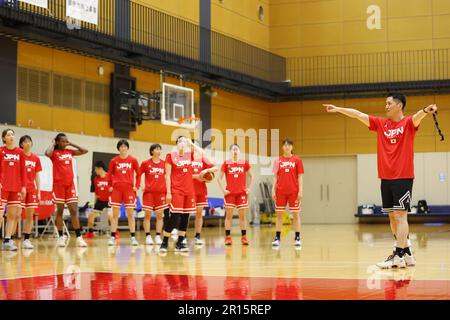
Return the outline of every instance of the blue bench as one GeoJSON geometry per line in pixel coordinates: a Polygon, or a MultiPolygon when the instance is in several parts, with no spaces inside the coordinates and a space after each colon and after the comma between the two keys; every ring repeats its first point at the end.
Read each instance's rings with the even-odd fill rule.
{"type": "MultiPolygon", "coordinates": [[[[408,214],[408,221],[411,223],[443,223],[450,222],[450,205],[428,205],[429,209],[429,213],[412,213],[408,214]]],[[[362,214],[362,206],[359,206],[357,212],[354,216],[359,219],[359,223],[385,223],[389,221],[388,215],[381,212],[381,206],[375,206],[373,214],[362,214]]]]}

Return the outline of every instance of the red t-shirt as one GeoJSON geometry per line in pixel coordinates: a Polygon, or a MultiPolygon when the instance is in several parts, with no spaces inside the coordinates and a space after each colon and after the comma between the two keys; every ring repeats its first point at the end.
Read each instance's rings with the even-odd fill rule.
{"type": "Polygon", "coordinates": [[[27,182],[26,183],[26,187],[27,191],[33,191],[37,189],[35,182],[36,177],[37,173],[42,171],[42,168],[40,158],[36,155],[32,153],[28,156],[24,155],[25,164],[26,178],[27,182]]]}
{"type": "Polygon", "coordinates": [[[193,181],[192,177],[193,171],[191,163],[193,160],[193,153],[189,152],[180,157],[181,156],[177,155],[172,156],[172,153],[167,154],[165,162],[171,165],[171,194],[193,195],[195,194],[193,185],[193,181]]]}
{"type": "Polygon", "coordinates": [[[166,193],[165,167],[165,162],[161,159],[157,164],[151,158],[141,163],[140,169],[140,176],[145,173],[145,192],[160,193],[166,193]]]}
{"type": "Polygon", "coordinates": [[[74,154],[74,150],[67,149],[63,150],[55,149],[52,154],[51,159],[53,166],[53,185],[58,184],[62,185],[67,186],[73,183],[74,175],[73,171],[72,162],[74,154]]]}
{"type": "Polygon", "coordinates": [[[101,201],[105,202],[109,200],[110,194],[109,190],[110,186],[110,178],[108,173],[106,173],[105,177],[100,177],[102,176],[96,175],[94,178],[94,186],[95,194],[98,198],[101,201]]]}
{"type": "Polygon", "coordinates": [[[414,127],[412,116],[404,117],[401,121],[397,122],[384,118],[369,116],[370,123],[369,130],[377,132],[377,143],[378,175],[380,179],[392,180],[395,179],[414,179],[414,142],[415,134],[418,129],[414,127]]]}
{"type": "Polygon", "coordinates": [[[222,164],[221,171],[225,173],[227,185],[226,188],[231,194],[239,194],[245,192],[246,186],[246,172],[250,170],[251,167],[247,160],[238,160],[236,163],[231,160],[227,160],[222,164]]]}
{"type": "Polygon", "coordinates": [[[273,171],[277,176],[276,194],[285,195],[294,194],[298,194],[299,190],[298,177],[299,175],[304,173],[304,169],[302,161],[299,157],[292,155],[294,156],[288,157],[281,156],[275,161],[273,171]]]}
{"type": "Polygon", "coordinates": [[[10,192],[20,192],[22,188],[26,186],[26,173],[25,168],[24,155],[23,150],[17,147],[11,150],[4,146],[0,148],[0,159],[1,163],[0,168],[0,183],[2,186],[2,190],[10,192]]]}
{"type": "MultiPolygon", "coordinates": [[[[200,174],[202,170],[208,169],[213,167],[214,165],[210,163],[210,162],[203,158],[204,159],[197,160],[193,160],[192,162],[193,174],[196,175],[200,174]]],[[[196,196],[197,195],[207,195],[207,189],[206,182],[197,180],[198,179],[193,179],[193,183],[196,196]]]]}
{"type": "Polygon", "coordinates": [[[127,158],[123,159],[118,156],[115,157],[110,161],[108,173],[109,173],[110,181],[112,187],[121,187],[129,189],[133,189],[134,185],[138,188],[140,183],[139,174],[139,165],[138,161],[134,156],[128,155],[127,158]],[[138,177],[136,180],[136,186],[135,184],[134,173],[138,177]]]}

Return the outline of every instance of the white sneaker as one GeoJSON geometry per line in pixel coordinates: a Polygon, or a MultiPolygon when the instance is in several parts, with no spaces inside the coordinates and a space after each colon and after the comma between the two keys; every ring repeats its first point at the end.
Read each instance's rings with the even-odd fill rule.
{"type": "Polygon", "coordinates": [[[385,261],[377,263],[376,266],[377,266],[382,269],[399,268],[405,268],[406,266],[405,259],[402,257],[401,259],[398,255],[394,253],[388,257],[385,261]]]}
{"type": "Polygon", "coordinates": [[[280,245],[280,239],[276,238],[274,238],[274,240],[272,242],[272,246],[275,247],[279,247],[280,245]]]}
{"type": "Polygon", "coordinates": [[[17,251],[18,248],[17,247],[14,242],[10,240],[9,242],[4,242],[2,246],[3,250],[8,251],[17,251]]]}
{"type": "Polygon", "coordinates": [[[204,241],[200,238],[195,237],[195,245],[199,245],[199,246],[204,244],[204,241]]]}
{"type": "Polygon", "coordinates": [[[148,245],[153,245],[154,243],[152,238],[151,235],[147,235],[149,236],[146,236],[145,244],[148,245]]]}
{"type": "Polygon", "coordinates": [[[294,246],[297,247],[301,247],[302,246],[302,242],[300,238],[296,239],[295,240],[294,246]]]}
{"type": "Polygon", "coordinates": [[[22,246],[23,249],[34,249],[34,247],[29,239],[27,239],[23,241],[22,246]]]}
{"type": "Polygon", "coordinates": [[[116,244],[116,238],[114,237],[110,237],[110,239],[108,241],[108,246],[115,246],[116,244]]]}
{"type": "Polygon", "coordinates": [[[76,242],[76,246],[79,247],[87,247],[87,244],[82,237],[82,236],[78,237],[77,236],[76,242]]]}
{"type": "Polygon", "coordinates": [[[134,246],[138,246],[139,244],[135,237],[131,237],[130,242],[131,245],[134,246]]]}
{"type": "Polygon", "coordinates": [[[58,237],[57,244],[55,244],[59,247],[65,247],[67,242],[67,236],[65,235],[58,237]]]}
{"type": "Polygon", "coordinates": [[[184,245],[187,245],[187,238],[185,237],[182,242],[184,245]]]}
{"type": "Polygon", "coordinates": [[[162,243],[162,239],[161,239],[160,235],[157,235],[155,238],[155,243],[156,245],[160,245],[162,243]]]}
{"type": "Polygon", "coordinates": [[[404,258],[406,265],[407,266],[412,267],[416,265],[416,260],[413,254],[409,255],[410,254],[405,253],[403,258],[404,258]]]}

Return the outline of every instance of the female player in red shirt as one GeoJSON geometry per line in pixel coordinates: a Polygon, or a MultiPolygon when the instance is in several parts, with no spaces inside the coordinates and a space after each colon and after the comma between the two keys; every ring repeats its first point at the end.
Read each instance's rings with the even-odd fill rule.
{"type": "Polygon", "coordinates": [[[248,195],[251,189],[253,177],[250,164],[245,160],[239,158],[240,152],[240,147],[236,144],[232,144],[230,147],[231,159],[225,161],[222,165],[218,180],[219,186],[224,194],[224,198],[226,211],[225,224],[225,230],[226,234],[225,245],[232,245],[231,232],[231,227],[234,208],[236,208],[238,212],[240,221],[241,234],[242,236],[241,241],[244,246],[249,244],[246,235],[247,222],[246,215],[248,207],[248,195]],[[226,189],[223,185],[223,177],[226,176],[226,189]],[[249,183],[246,187],[246,182],[247,174],[249,177],[249,183]]]}
{"type": "MultiPolygon", "coordinates": [[[[204,179],[204,175],[209,172],[209,173],[213,173],[218,170],[216,166],[207,158],[203,154],[203,152],[200,152],[192,147],[192,151],[194,155],[194,160],[192,161],[193,175],[193,180],[196,199],[196,207],[195,230],[195,245],[203,245],[204,243],[201,237],[201,232],[203,224],[203,213],[204,207],[208,206],[206,180],[204,179]]],[[[197,141],[193,141],[194,145],[195,145],[202,151],[197,141]]]]}
{"type": "Polygon", "coordinates": [[[19,143],[20,148],[22,148],[24,152],[24,156],[27,182],[26,183],[26,195],[22,202],[22,206],[25,210],[26,222],[23,234],[24,234],[24,240],[22,244],[22,249],[33,249],[33,246],[30,240],[30,236],[33,223],[33,218],[35,210],[38,207],[40,199],[40,173],[42,169],[40,158],[35,154],[30,151],[33,146],[32,138],[28,135],[25,135],[20,138],[19,143]]]}
{"type": "Polygon", "coordinates": [[[95,238],[93,226],[94,228],[95,219],[104,209],[109,208],[110,186],[110,179],[108,174],[106,170],[106,164],[102,161],[97,161],[94,165],[94,170],[96,175],[93,182],[94,188],[95,198],[95,202],[93,210],[89,213],[88,220],[88,232],[83,236],[87,239],[95,238]]]}
{"type": "Polygon", "coordinates": [[[70,213],[72,221],[72,225],[76,233],[76,245],[80,247],[88,246],[81,236],[81,228],[78,217],[78,196],[76,187],[74,183],[73,160],[73,156],[80,156],[86,154],[88,150],[71,143],[65,133],[59,133],[55,138],[51,145],[46,150],[45,155],[51,159],[53,166],[53,196],[56,207],[56,223],[59,235],[57,246],[64,247],[67,245],[67,237],[63,231],[63,211],[66,204],[70,213]],[[75,149],[66,149],[70,147],[75,149]]]}
{"type": "Polygon", "coordinates": [[[170,203],[170,217],[164,228],[164,237],[160,249],[161,254],[167,252],[168,246],[168,240],[171,233],[175,226],[179,226],[178,240],[175,246],[175,251],[185,252],[189,251],[184,242],[189,220],[189,215],[196,212],[195,193],[193,183],[193,170],[192,168],[193,154],[191,150],[192,145],[198,151],[203,153],[202,149],[194,145],[190,140],[183,136],[179,136],[176,141],[176,150],[166,155],[166,174],[167,196],[167,202],[170,203]]]}
{"type": "Polygon", "coordinates": [[[276,235],[271,245],[278,248],[280,245],[281,230],[284,211],[288,204],[290,210],[293,215],[293,222],[295,230],[295,247],[301,247],[300,231],[301,225],[299,214],[301,210],[301,202],[303,195],[303,181],[302,179],[304,171],[302,160],[294,155],[292,154],[293,147],[293,143],[291,139],[287,138],[282,142],[283,155],[281,156],[275,161],[273,170],[274,174],[273,179],[272,197],[276,203],[277,222],[276,223],[276,235]]]}
{"type": "Polygon", "coordinates": [[[0,186],[2,203],[0,204],[1,214],[0,223],[3,223],[3,214],[4,206],[7,205],[7,221],[5,231],[5,237],[3,243],[3,250],[13,251],[17,250],[17,247],[11,239],[17,225],[19,217],[19,208],[23,199],[26,195],[26,179],[25,162],[23,150],[15,146],[15,132],[11,129],[5,129],[2,133],[2,139],[5,146],[0,147],[0,186]]]}
{"type": "Polygon", "coordinates": [[[128,153],[129,148],[129,144],[127,140],[123,139],[117,143],[117,150],[119,151],[119,155],[113,158],[110,162],[108,169],[110,180],[110,190],[111,194],[110,199],[110,203],[113,213],[111,223],[111,237],[107,245],[112,246],[116,245],[116,235],[121,205],[124,204],[126,210],[131,238],[130,242],[132,246],[138,246],[139,244],[135,237],[135,224],[134,211],[136,204],[136,192],[140,184],[139,171],[139,164],[137,159],[128,153]],[[136,177],[136,185],[135,182],[135,175],[136,177]]]}
{"type": "Polygon", "coordinates": [[[160,158],[162,152],[162,148],[160,144],[151,144],[149,151],[151,158],[142,162],[139,173],[140,175],[145,174],[145,186],[143,196],[143,204],[142,206],[145,212],[144,223],[143,223],[146,236],[145,245],[153,245],[153,240],[150,234],[150,223],[152,211],[155,211],[157,220],[156,223],[156,232],[155,243],[158,245],[162,244],[161,235],[163,224],[163,214],[168,217],[169,213],[169,206],[166,200],[166,192],[167,194],[165,175],[165,161],[160,158]]]}

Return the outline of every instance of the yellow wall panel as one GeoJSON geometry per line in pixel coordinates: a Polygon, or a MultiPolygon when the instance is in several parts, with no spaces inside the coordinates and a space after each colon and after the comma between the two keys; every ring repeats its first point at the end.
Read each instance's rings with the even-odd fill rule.
{"type": "MultiPolygon", "coordinates": [[[[376,153],[377,152],[377,148],[376,135],[372,132],[371,137],[363,138],[356,138],[348,139],[346,140],[345,149],[345,153],[350,154],[372,153],[376,153]]],[[[368,132],[367,128],[366,129],[368,132]]]]}
{"type": "Polygon", "coordinates": [[[302,117],[302,135],[304,139],[313,139],[317,140],[324,139],[343,139],[345,135],[345,121],[343,117],[340,117],[333,114],[329,114],[325,113],[322,115],[310,115],[302,117]]]}
{"type": "Polygon", "coordinates": [[[436,151],[436,140],[434,136],[416,136],[415,141],[414,148],[415,152],[432,152],[436,151]]]}
{"type": "Polygon", "coordinates": [[[269,49],[270,45],[269,40],[269,21],[270,17],[269,6],[265,1],[253,0],[247,0],[245,1],[224,1],[221,3],[218,1],[213,1],[211,7],[211,24],[212,30],[219,32],[248,43],[264,49],[269,49]],[[258,18],[258,6],[261,5],[264,9],[264,18],[262,22],[258,18]]]}
{"type": "Polygon", "coordinates": [[[38,128],[45,130],[53,130],[53,121],[51,111],[52,110],[49,106],[37,104],[18,101],[16,107],[16,121],[17,125],[24,127],[38,128]],[[28,120],[32,120],[32,124],[30,125],[28,120]]]}
{"type": "Polygon", "coordinates": [[[68,132],[80,134],[84,132],[84,121],[83,123],[84,114],[82,111],[60,108],[52,107],[52,116],[53,130],[61,132],[68,132]]]}
{"type": "Polygon", "coordinates": [[[52,69],[53,54],[53,50],[44,46],[40,46],[21,41],[19,41],[18,44],[18,58],[17,56],[18,65],[25,65],[40,69],[48,70],[52,69]]]}
{"type": "Polygon", "coordinates": [[[431,0],[432,2],[432,10],[433,14],[450,14],[450,2],[447,0],[431,0]]]}
{"type": "Polygon", "coordinates": [[[391,18],[404,17],[432,15],[432,1],[428,0],[407,0],[409,1],[401,0],[387,0],[389,16],[391,18]]]}
{"type": "Polygon", "coordinates": [[[433,25],[431,16],[427,16],[423,17],[413,17],[394,19],[389,20],[388,36],[390,41],[418,40],[428,39],[432,39],[432,31],[433,25]]]}
{"type": "Polygon", "coordinates": [[[437,15],[433,17],[433,38],[450,38],[450,12],[449,14],[441,15],[437,15]]]}
{"type": "Polygon", "coordinates": [[[305,115],[322,115],[326,112],[324,107],[323,104],[332,104],[338,106],[343,106],[344,104],[344,100],[337,100],[331,99],[329,100],[307,100],[302,102],[302,114],[305,115]]]}
{"type": "Polygon", "coordinates": [[[183,19],[188,20],[193,23],[199,23],[199,0],[143,0],[132,0],[132,2],[145,5],[151,7],[156,10],[164,12],[170,15],[178,17],[183,19]]]}
{"type": "Polygon", "coordinates": [[[331,139],[329,140],[303,140],[303,154],[313,155],[324,154],[345,154],[345,139],[331,139]]]}
{"type": "Polygon", "coordinates": [[[371,5],[376,5],[380,7],[382,13],[386,12],[387,4],[388,0],[343,0],[342,3],[343,8],[345,8],[343,11],[343,17],[344,21],[353,21],[357,20],[366,22],[367,16],[366,12],[367,8],[371,5]]]}
{"type": "Polygon", "coordinates": [[[53,50],[53,60],[52,71],[60,74],[69,75],[73,77],[80,78],[84,77],[84,57],[80,55],[77,55],[63,51],[57,50],[53,50]]]}
{"type": "MultiPolygon", "coordinates": [[[[386,28],[379,30],[371,30],[367,29],[365,20],[360,21],[349,21],[343,23],[343,42],[346,44],[362,43],[371,44],[376,43],[383,42],[387,41],[387,33],[386,28]]],[[[382,25],[386,25],[386,19],[382,19],[382,25]]]]}
{"type": "Polygon", "coordinates": [[[95,136],[112,137],[114,136],[113,130],[110,127],[110,119],[109,114],[105,114],[89,112],[83,112],[83,125],[84,129],[83,130],[84,134],[95,136]]]}

